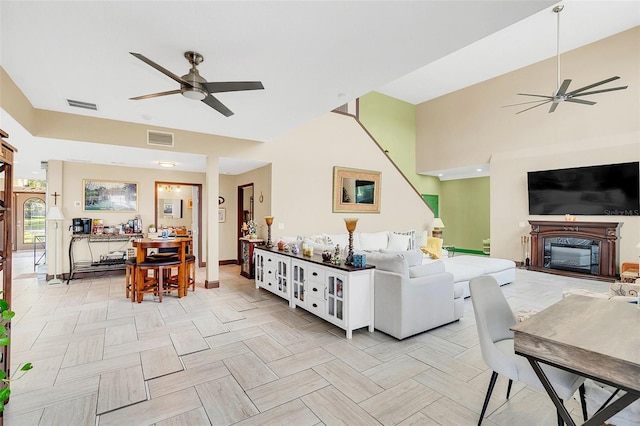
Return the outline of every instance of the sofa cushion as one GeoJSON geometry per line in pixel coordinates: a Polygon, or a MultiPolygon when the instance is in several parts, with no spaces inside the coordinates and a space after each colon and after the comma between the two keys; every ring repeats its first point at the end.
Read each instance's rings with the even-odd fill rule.
{"type": "Polygon", "coordinates": [[[360,247],[361,250],[374,251],[382,249],[387,248],[389,239],[389,233],[385,231],[381,232],[373,233],[360,233],[359,237],[360,247]]]}
{"type": "Polygon", "coordinates": [[[422,264],[423,254],[421,250],[402,250],[398,251],[386,249],[380,249],[380,253],[399,255],[404,256],[407,261],[409,267],[410,267],[422,264]]]}
{"type": "Polygon", "coordinates": [[[374,265],[376,269],[405,275],[407,274],[408,266],[407,261],[403,255],[374,252],[370,253],[367,253],[366,258],[367,264],[374,265]]]}
{"type": "Polygon", "coordinates": [[[409,268],[409,277],[412,278],[428,275],[436,273],[445,272],[444,264],[440,261],[435,261],[437,262],[432,262],[415,266],[409,268]]]}
{"type": "Polygon", "coordinates": [[[515,268],[515,262],[507,259],[493,258],[482,256],[477,256],[463,255],[461,256],[457,256],[446,259],[445,264],[453,266],[458,265],[472,266],[481,269],[483,272],[477,275],[492,274],[506,270],[515,268]]]}
{"type": "Polygon", "coordinates": [[[408,249],[410,250],[418,248],[416,231],[414,230],[408,230],[410,231],[402,232],[394,232],[394,234],[401,235],[407,235],[410,237],[409,242],[408,249]]]}
{"type": "Polygon", "coordinates": [[[406,235],[394,233],[390,233],[388,242],[387,249],[392,250],[408,250],[409,248],[411,236],[410,235],[406,235]]]}

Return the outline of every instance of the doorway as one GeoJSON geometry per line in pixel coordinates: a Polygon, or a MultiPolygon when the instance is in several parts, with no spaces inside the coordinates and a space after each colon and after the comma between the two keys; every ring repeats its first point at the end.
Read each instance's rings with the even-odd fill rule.
{"type": "Polygon", "coordinates": [[[15,217],[14,224],[14,250],[43,250],[46,230],[46,212],[45,193],[22,192],[14,194],[15,217]]]}
{"type": "Polygon", "coordinates": [[[200,233],[202,226],[202,184],[178,182],[160,181],[155,181],[155,225],[160,233],[161,227],[174,228],[184,228],[191,232],[191,236],[193,240],[193,249],[198,263],[198,267],[205,267],[206,263],[201,255],[202,251],[202,239],[200,233]]]}
{"type": "Polygon", "coordinates": [[[237,264],[241,264],[242,260],[241,247],[240,238],[244,236],[243,231],[243,225],[250,220],[254,219],[254,184],[252,183],[238,186],[238,192],[237,229],[238,233],[237,238],[237,264]]]}

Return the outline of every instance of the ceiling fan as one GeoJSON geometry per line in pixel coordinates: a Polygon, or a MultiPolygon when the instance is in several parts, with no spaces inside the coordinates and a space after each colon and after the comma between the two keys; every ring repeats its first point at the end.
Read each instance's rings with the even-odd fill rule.
{"type": "Polygon", "coordinates": [[[183,54],[187,60],[191,65],[191,68],[188,73],[180,77],[139,53],[130,52],[130,54],[156,69],[181,84],[179,89],[129,98],[132,100],[139,100],[175,94],[181,94],[187,98],[195,100],[200,100],[225,116],[228,117],[235,114],[211,94],[213,93],[265,89],[260,81],[213,82],[207,82],[199,73],[196,67],[204,60],[202,55],[193,51],[188,51],[183,54]]]}
{"type": "Polygon", "coordinates": [[[557,52],[556,56],[557,62],[557,87],[551,96],[546,95],[522,93],[518,93],[518,95],[542,98],[538,100],[514,104],[504,106],[507,107],[536,103],[536,105],[523,109],[515,114],[518,114],[546,104],[551,103],[549,113],[554,112],[560,103],[565,102],[575,103],[587,105],[595,105],[596,102],[578,98],[578,97],[625,89],[629,86],[623,86],[605,89],[588,91],[591,89],[618,79],[621,77],[616,76],[567,92],[572,79],[566,79],[560,84],[560,13],[564,7],[563,5],[558,5],[553,8],[553,12],[557,13],[557,52]]]}

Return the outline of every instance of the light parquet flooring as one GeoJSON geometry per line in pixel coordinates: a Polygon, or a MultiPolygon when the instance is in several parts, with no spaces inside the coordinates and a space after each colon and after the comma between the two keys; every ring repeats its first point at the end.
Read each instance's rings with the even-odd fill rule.
{"type": "MultiPolygon", "coordinates": [[[[255,287],[253,281],[239,276],[239,266],[222,266],[220,272],[220,289],[203,288],[204,270],[197,270],[197,290],[182,299],[167,294],[161,304],[149,297],[140,304],[125,299],[124,276],[93,277],[75,280],[68,285],[49,286],[32,274],[31,252],[15,254],[13,283],[13,308],[17,314],[12,325],[12,364],[14,372],[22,362],[34,362],[34,369],[12,386],[13,393],[4,415],[5,426],[65,425],[85,426],[126,425],[335,425],[476,425],[490,375],[479,350],[471,300],[465,300],[464,319],[401,341],[379,332],[370,333],[364,328],[354,332],[353,339],[347,340],[343,331],[299,308],[291,310],[283,299],[255,287]]],[[[509,402],[505,399],[507,380],[499,378],[488,411],[484,425],[555,425],[555,409],[544,393],[515,382],[509,402]]],[[[606,283],[517,270],[516,281],[502,288],[514,310],[541,309],[561,299],[562,291],[574,287],[605,292],[606,283]]],[[[567,403],[573,415],[579,419],[579,404],[574,400],[567,403]]]]}

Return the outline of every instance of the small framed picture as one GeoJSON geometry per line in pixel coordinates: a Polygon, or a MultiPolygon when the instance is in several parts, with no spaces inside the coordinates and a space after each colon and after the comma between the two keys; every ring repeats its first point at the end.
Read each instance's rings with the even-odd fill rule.
{"type": "Polygon", "coordinates": [[[218,222],[221,223],[226,221],[226,209],[224,208],[219,208],[218,211],[218,222]]]}

